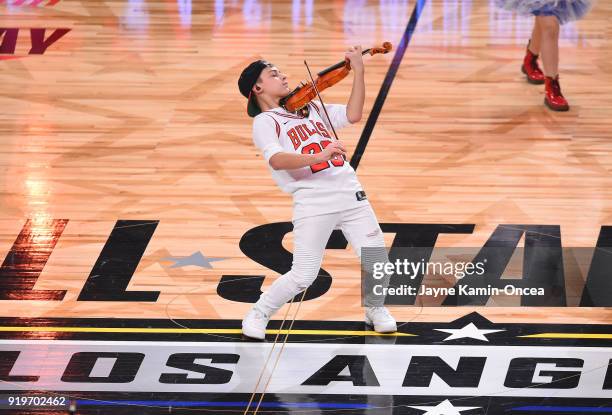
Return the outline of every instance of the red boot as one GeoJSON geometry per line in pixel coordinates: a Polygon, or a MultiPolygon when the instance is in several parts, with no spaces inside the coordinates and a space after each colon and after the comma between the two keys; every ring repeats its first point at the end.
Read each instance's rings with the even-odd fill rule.
{"type": "Polygon", "coordinates": [[[542,84],[545,82],[544,79],[545,77],[537,62],[539,56],[534,54],[527,48],[522,67],[522,72],[526,74],[527,81],[532,84],[542,84]]]}
{"type": "Polygon", "coordinates": [[[545,105],[549,107],[551,110],[558,111],[569,111],[569,105],[567,101],[562,94],[559,82],[559,78],[558,75],[554,78],[546,76],[545,79],[545,105]]]}

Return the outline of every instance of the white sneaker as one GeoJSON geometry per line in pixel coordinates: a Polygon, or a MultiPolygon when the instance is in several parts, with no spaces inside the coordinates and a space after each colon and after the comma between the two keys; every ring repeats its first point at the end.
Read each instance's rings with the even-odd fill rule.
{"type": "Polygon", "coordinates": [[[253,307],[245,317],[242,323],[242,332],[245,336],[256,339],[263,340],[265,339],[265,332],[269,319],[265,314],[255,307],[253,307]]]}
{"type": "Polygon", "coordinates": [[[379,333],[388,333],[397,331],[397,325],[395,319],[391,315],[388,310],[384,307],[367,307],[365,314],[365,320],[366,324],[373,326],[375,331],[379,333]]]}

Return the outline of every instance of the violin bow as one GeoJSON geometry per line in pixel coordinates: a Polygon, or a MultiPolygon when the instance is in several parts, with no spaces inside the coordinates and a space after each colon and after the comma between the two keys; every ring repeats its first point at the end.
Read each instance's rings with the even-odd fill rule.
{"type": "Polygon", "coordinates": [[[316,83],[313,78],[311,72],[307,63],[304,59],[304,63],[307,69],[310,78],[314,89],[317,95],[317,96],[321,103],[325,114],[329,124],[331,127],[333,133],[336,140],[339,140],[334,127],[329,116],[327,111],[323,100],[319,93],[316,83]]]}

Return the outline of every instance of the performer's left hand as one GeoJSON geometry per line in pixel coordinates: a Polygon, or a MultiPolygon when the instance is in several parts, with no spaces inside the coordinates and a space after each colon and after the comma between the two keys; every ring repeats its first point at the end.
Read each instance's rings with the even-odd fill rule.
{"type": "Polygon", "coordinates": [[[350,47],[345,54],[346,59],[350,61],[351,68],[356,71],[363,71],[364,66],[363,68],[362,47],[359,45],[355,45],[357,46],[350,47]]]}

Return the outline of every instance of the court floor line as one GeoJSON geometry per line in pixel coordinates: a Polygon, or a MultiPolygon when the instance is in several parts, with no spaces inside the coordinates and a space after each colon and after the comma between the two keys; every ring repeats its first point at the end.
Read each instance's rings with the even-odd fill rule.
{"type": "Polygon", "coordinates": [[[524,338],[541,338],[578,339],[612,339],[612,334],[608,333],[562,333],[559,332],[555,333],[541,333],[529,335],[519,336],[517,337],[524,338]]]}
{"type": "MultiPolygon", "coordinates": [[[[67,332],[112,333],[142,333],[165,334],[177,334],[181,333],[186,334],[241,334],[241,329],[190,328],[145,328],[123,327],[39,327],[17,326],[5,326],[0,328],[0,332],[67,332]]],[[[315,336],[319,335],[324,336],[388,336],[393,337],[416,336],[415,334],[397,332],[384,334],[373,331],[365,330],[314,330],[296,329],[288,330],[268,329],[265,334],[282,334],[315,336]]]]}

